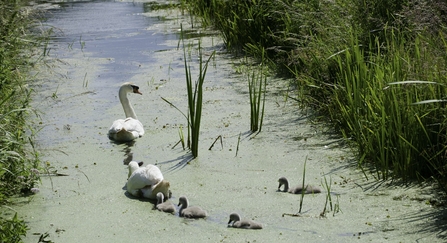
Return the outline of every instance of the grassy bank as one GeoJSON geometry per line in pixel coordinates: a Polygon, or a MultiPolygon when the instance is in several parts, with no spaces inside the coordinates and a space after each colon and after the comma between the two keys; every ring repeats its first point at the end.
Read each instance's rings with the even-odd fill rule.
{"type": "Polygon", "coordinates": [[[32,65],[31,60],[35,59],[32,51],[39,43],[36,37],[29,32],[32,27],[32,17],[21,8],[23,3],[16,1],[0,0],[0,7],[0,202],[2,206],[0,217],[0,242],[21,242],[20,236],[26,234],[26,224],[18,217],[9,200],[13,195],[24,195],[32,193],[37,190],[34,186],[39,177],[38,168],[39,163],[37,154],[32,147],[32,138],[30,129],[27,125],[27,118],[31,112],[29,105],[31,91],[25,87],[30,78],[28,74],[32,65]]]}
{"type": "Polygon", "coordinates": [[[188,0],[189,11],[203,17],[203,23],[221,31],[226,45],[232,50],[259,57],[266,51],[266,56],[279,73],[293,77],[295,87],[300,90],[302,104],[312,108],[350,142],[362,168],[372,168],[373,172],[364,174],[381,179],[400,178],[407,180],[434,178],[447,190],[446,111],[447,59],[446,55],[447,43],[446,18],[447,4],[443,1],[383,1],[379,2],[338,0],[332,1],[310,0],[268,0],[264,1],[250,0],[210,0],[206,1],[188,0]]]}

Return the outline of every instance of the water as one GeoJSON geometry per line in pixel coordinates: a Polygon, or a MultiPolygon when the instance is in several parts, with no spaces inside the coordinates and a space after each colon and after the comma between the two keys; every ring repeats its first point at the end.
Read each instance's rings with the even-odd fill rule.
{"type": "MultiPolygon", "coordinates": [[[[312,125],[293,100],[285,98],[295,93],[287,91],[287,80],[270,78],[263,131],[254,138],[249,133],[249,103],[246,77],[236,72],[234,67],[241,61],[226,53],[222,41],[218,36],[200,29],[191,29],[190,17],[173,10],[153,11],[148,3],[112,1],[72,1],[68,2],[50,2],[45,24],[55,28],[55,35],[50,44],[50,54],[46,61],[50,68],[42,67],[39,79],[31,86],[37,91],[32,105],[41,112],[37,143],[44,165],[68,176],[45,176],[38,186],[41,192],[30,198],[19,198],[20,204],[15,207],[28,223],[30,230],[24,242],[36,242],[44,232],[53,242],[135,242],[139,241],[218,242],[344,242],[364,240],[375,242],[442,241],[442,229],[430,223],[438,220],[432,208],[423,202],[432,195],[420,195],[429,189],[390,187],[388,182],[382,185],[364,179],[359,171],[354,170],[348,152],[334,139],[325,134],[326,129],[312,125]],[[166,98],[185,113],[187,109],[183,60],[183,50],[177,48],[181,24],[188,30],[190,38],[184,43],[197,47],[200,38],[206,58],[214,51],[218,53],[211,62],[205,83],[204,104],[198,158],[188,163],[189,153],[176,144],[179,140],[179,129],[186,126],[185,118],[160,98],[166,98]],[[128,197],[123,189],[127,176],[127,169],[122,160],[130,150],[137,160],[158,165],[171,183],[172,201],[177,205],[180,195],[186,195],[192,205],[199,205],[208,211],[209,217],[205,220],[188,220],[152,210],[151,202],[128,197]],[[119,84],[129,81],[139,85],[142,96],[128,95],[139,119],[145,125],[146,135],[131,145],[113,143],[105,136],[113,120],[124,117],[117,95],[119,84]],[[326,202],[325,194],[305,195],[301,217],[283,216],[284,213],[293,214],[299,211],[300,196],[277,192],[277,179],[285,175],[293,185],[301,184],[305,160],[306,164],[306,182],[323,187],[325,177],[332,180],[332,204],[340,206],[341,212],[328,211],[326,219],[320,217],[326,202]],[[228,217],[233,211],[262,223],[265,229],[255,231],[227,228],[228,217]],[[218,136],[222,136],[223,146],[218,141],[212,149],[208,149],[218,136]]],[[[197,51],[191,48],[193,76],[197,75],[197,51]]]]}

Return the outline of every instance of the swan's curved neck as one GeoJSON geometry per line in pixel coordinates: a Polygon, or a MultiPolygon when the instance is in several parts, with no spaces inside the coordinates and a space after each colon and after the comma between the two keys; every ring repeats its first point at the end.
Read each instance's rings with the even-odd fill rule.
{"type": "Polygon", "coordinates": [[[137,163],[134,161],[133,161],[129,163],[128,168],[129,172],[128,175],[128,179],[131,176],[133,172],[137,170],[139,167],[138,163],[137,163]]]}
{"type": "Polygon", "coordinates": [[[188,204],[189,204],[188,200],[186,199],[181,201],[181,205],[179,211],[181,215],[181,212],[189,206],[188,204]]]}
{"type": "Polygon", "coordinates": [[[157,204],[163,203],[164,199],[164,198],[163,194],[159,192],[158,194],[157,192],[157,204]]]}
{"type": "Polygon", "coordinates": [[[284,190],[283,191],[287,192],[289,189],[289,185],[288,181],[284,181],[283,183],[284,187],[284,190]]]}
{"type": "Polygon", "coordinates": [[[130,118],[129,117],[136,119],[137,121],[138,119],[132,106],[129,101],[128,97],[127,96],[127,92],[125,89],[121,88],[119,91],[119,98],[124,110],[126,118],[130,118]]]}

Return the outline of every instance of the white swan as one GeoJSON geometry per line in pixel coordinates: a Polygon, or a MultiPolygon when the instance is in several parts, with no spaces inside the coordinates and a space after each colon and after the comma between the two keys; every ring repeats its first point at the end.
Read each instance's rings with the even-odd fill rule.
{"type": "Polygon", "coordinates": [[[108,132],[109,138],[119,142],[124,142],[131,141],[135,139],[144,135],[144,129],[142,123],[138,119],[133,108],[128,99],[127,93],[143,94],[139,91],[139,87],[131,83],[127,82],[122,84],[119,90],[119,98],[125,113],[125,119],[119,119],[114,121],[108,132]]]}
{"type": "Polygon", "coordinates": [[[170,193],[169,189],[171,184],[165,180],[160,170],[157,166],[150,164],[144,167],[140,167],[136,161],[131,161],[128,166],[129,172],[128,176],[128,180],[126,186],[127,191],[132,195],[138,197],[142,197],[150,199],[156,199],[157,192],[162,192],[165,198],[170,198],[170,193]]]}
{"type": "MultiPolygon", "coordinates": [[[[303,191],[303,187],[301,186],[297,186],[290,188],[289,189],[289,184],[288,180],[284,177],[280,177],[278,180],[279,183],[278,190],[282,192],[288,192],[292,194],[301,194],[303,191]],[[280,189],[283,184],[284,186],[284,190],[281,191],[280,189]]],[[[321,189],[315,186],[310,185],[306,185],[304,189],[304,194],[321,193],[321,189]]]]}
{"type": "Polygon", "coordinates": [[[230,213],[230,218],[229,222],[228,221],[229,226],[236,228],[251,229],[261,229],[263,228],[262,224],[248,219],[241,219],[240,215],[236,213],[232,213],[231,215],[230,213]],[[233,222],[232,224],[229,223],[233,222]]]}

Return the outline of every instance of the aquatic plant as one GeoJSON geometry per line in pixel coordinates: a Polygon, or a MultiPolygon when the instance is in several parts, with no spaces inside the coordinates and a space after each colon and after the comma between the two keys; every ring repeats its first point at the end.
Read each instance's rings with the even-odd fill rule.
{"type": "Polygon", "coordinates": [[[8,242],[15,243],[22,242],[22,241],[21,237],[26,236],[26,233],[28,229],[24,221],[24,220],[18,218],[18,216],[16,212],[13,217],[10,219],[4,219],[0,217],[0,222],[3,222],[0,226],[0,242],[8,242]]]}
{"type": "Polygon", "coordinates": [[[187,2],[194,13],[202,15],[216,28],[220,30],[228,48],[237,52],[241,51],[259,58],[266,54],[270,64],[275,64],[278,71],[292,75],[301,106],[312,107],[319,118],[327,121],[349,141],[359,161],[358,165],[367,177],[366,169],[371,169],[375,178],[382,179],[393,177],[422,180],[433,176],[443,185],[447,185],[446,146],[445,102],[418,102],[432,100],[445,100],[447,78],[443,74],[447,71],[446,46],[447,29],[443,28],[447,21],[443,13],[447,3],[440,1],[424,1],[416,7],[398,0],[377,2],[360,1],[356,2],[344,0],[323,4],[319,0],[301,1],[253,1],[219,0],[205,1],[193,0],[187,2]],[[438,84],[418,83],[388,84],[415,80],[430,81],[438,84]]]}
{"type": "MultiPolygon", "coordinates": [[[[255,131],[261,132],[263,123],[264,113],[267,82],[267,76],[266,72],[267,72],[265,64],[265,58],[262,54],[260,65],[256,67],[256,69],[252,71],[251,76],[248,72],[248,83],[250,106],[250,129],[252,133],[257,132],[255,131]],[[262,103],[260,102],[262,98],[262,103]]],[[[265,54],[265,51],[261,52],[265,54]]]]}
{"type": "MultiPolygon", "coordinates": [[[[26,120],[34,111],[29,107],[32,91],[26,84],[30,79],[28,73],[35,63],[41,61],[43,56],[48,53],[46,46],[48,38],[36,36],[37,32],[32,32],[33,25],[33,16],[27,11],[23,11],[21,1],[0,1],[0,57],[1,61],[0,68],[0,205],[6,205],[10,197],[16,194],[22,193],[26,195],[36,192],[35,184],[39,179],[39,153],[34,149],[33,136],[35,131],[26,120]],[[41,48],[45,49],[43,53],[36,50],[41,48]]],[[[26,226],[24,221],[20,219],[16,213],[11,219],[9,215],[5,218],[2,213],[0,217],[0,242],[21,242],[21,237],[26,234],[26,226]]]]}
{"type": "Polygon", "coordinates": [[[261,132],[262,128],[264,114],[265,100],[266,82],[267,84],[266,77],[262,73],[262,69],[257,75],[255,70],[248,78],[248,83],[250,103],[250,128],[251,132],[257,132],[255,131],[261,132]],[[262,103],[260,102],[262,97],[262,103]]]}
{"type": "Polygon", "coordinates": [[[198,149],[199,139],[200,125],[202,112],[203,90],[203,83],[204,83],[208,65],[211,59],[215,54],[214,50],[205,62],[203,59],[202,49],[199,41],[198,47],[199,57],[199,72],[197,80],[193,83],[190,65],[188,63],[189,58],[188,58],[185,46],[183,35],[183,27],[181,27],[181,31],[182,35],[181,39],[183,48],[184,56],[185,75],[186,83],[186,87],[188,103],[188,115],[186,115],[172,103],[162,97],[163,100],[181,112],[183,116],[187,119],[188,125],[188,145],[194,158],[198,156],[198,149]]]}
{"type": "Polygon", "coordinates": [[[416,178],[424,179],[432,175],[444,177],[447,171],[445,167],[445,148],[446,137],[445,108],[434,103],[427,103],[423,105],[415,105],[415,102],[435,99],[444,96],[447,91],[446,86],[441,83],[447,83],[447,79],[440,73],[438,64],[431,67],[423,65],[418,65],[417,62],[433,63],[432,57],[427,55],[426,51],[430,47],[422,43],[419,36],[414,41],[413,49],[405,48],[406,42],[398,35],[389,35],[387,52],[395,55],[385,55],[380,47],[381,43],[377,41],[371,42],[378,48],[368,47],[375,52],[367,52],[353,37],[351,44],[344,50],[330,57],[338,63],[338,72],[333,90],[333,102],[328,111],[332,119],[337,120],[345,137],[355,141],[358,147],[359,166],[373,165],[375,169],[377,178],[387,179],[391,176],[398,176],[405,179],[416,178]],[[407,80],[422,80],[421,78],[439,81],[433,82],[407,80]],[[412,62],[415,52],[418,61],[412,62]]]}
{"type": "Polygon", "coordinates": [[[324,186],[326,189],[326,198],[324,207],[322,213],[321,212],[320,216],[324,217],[326,216],[327,208],[328,203],[329,203],[330,209],[329,211],[332,211],[333,209],[333,207],[331,193],[332,177],[329,182],[329,184],[325,176],[324,178],[324,186]]]}
{"type": "MultiPolygon", "coordinates": [[[[199,138],[200,126],[202,111],[203,85],[209,62],[216,52],[213,52],[205,63],[203,61],[203,57],[201,47],[199,41],[198,51],[199,49],[199,75],[197,81],[193,84],[192,80],[190,67],[187,62],[187,58],[185,48],[184,49],[184,55],[185,73],[187,89],[188,98],[189,120],[189,126],[191,133],[191,150],[193,157],[198,157],[198,146],[199,138]]],[[[184,42],[183,45],[184,48],[184,42]]]]}
{"type": "Polygon", "coordinates": [[[237,144],[236,148],[235,157],[237,157],[239,151],[239,147],[241,139],[241,133],[239,133],[237,144]]]}
{"type": "Polygon", "coordinates": [[[303,190],[301,192],[299,208],[299,213],[298,211],[299,215],[301,213],[304,199],[304,196],[306,191],[305,182],[306,166],[307,160],[307,156],[306,156],[303,168],[303,173],[302,178],[303,176],[302,185],[303,190]]]}

